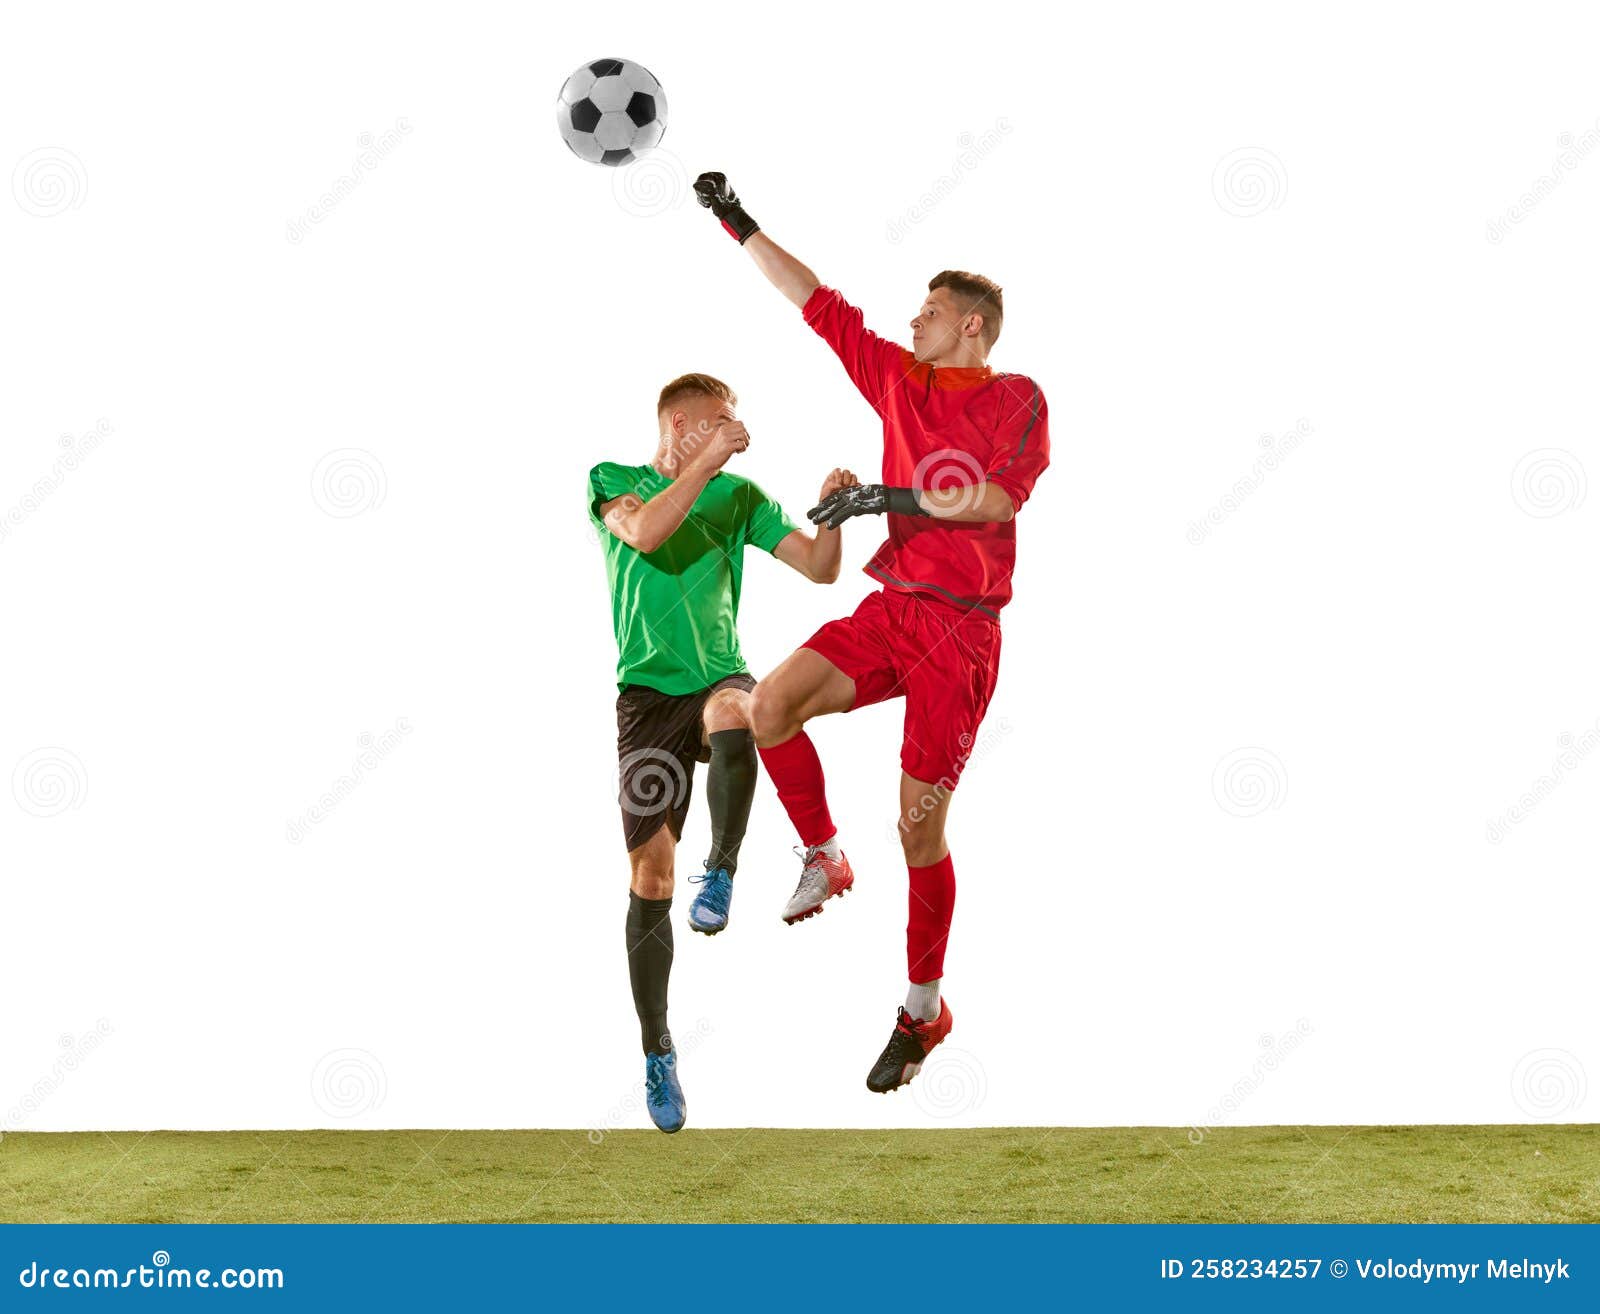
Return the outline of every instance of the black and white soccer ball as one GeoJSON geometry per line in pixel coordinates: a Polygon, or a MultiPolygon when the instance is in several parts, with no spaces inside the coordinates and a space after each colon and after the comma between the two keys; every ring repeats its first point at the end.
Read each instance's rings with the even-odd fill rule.
{"type": "Polygon", "coordinates": [[[626,164],[654,149],[665,133],[667,105],[661,84],[646,68],[627,59],[600,59],[579,68],[566,80],[557,103],[557,126],[568,147],[584,161],[613,166],[626,164]]]}

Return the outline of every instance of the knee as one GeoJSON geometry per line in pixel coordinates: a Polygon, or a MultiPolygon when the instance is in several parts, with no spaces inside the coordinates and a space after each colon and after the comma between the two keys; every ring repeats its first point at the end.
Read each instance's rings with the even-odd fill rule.
{"type": "Polygon", "coordinates": [[[782,692],[766,681],[761,681],[751,693],[748,707],[749,725],[759,743],[766,745],[781,741],[790,735],[794,721],[792,705],[782,692]]]}
{"type": "Polygon", "coordinates": [[[942,818],[930,816],[913,807],[900,817],[898,828],[903,854],[907,865],[913,867],[930,866],[941,861],[948,851],[943,831],[942,818]]]}
{"type": "Polygon", "coordinates": [[[943,834],[926,833],[913,829],[909,831],[902,831],[901,840],[904,859],[909,867],[931,866],[941,861],[948,851],[943,834]]]}
{"type": "Polygon", "coordinates": [[[630,885],[632,892],[642,899],[659,900],[672,898],[674,890],[674,875],[671,861],[664,863],[653,858],[646,858],[634,863],[630,885]]]}
{"type": "Polygon", "coordinates": [[[746,729],[750,726],[751,693],[740,689],[729,689],[720,692],[708,702],[704,715],[704,728],[708,734],[729,730],[746,729]]]}

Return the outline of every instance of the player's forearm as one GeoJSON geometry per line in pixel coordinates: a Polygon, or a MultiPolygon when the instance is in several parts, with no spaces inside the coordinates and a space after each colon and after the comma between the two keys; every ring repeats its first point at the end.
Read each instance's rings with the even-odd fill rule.
{"type": "Polygon", "coordinates": [[[680,527],[715,471],[715,467],[708,462],[695,461],[690,463],[670,485],[648,500],[638,504],[620,516],[616,528],[619,536],[638,550],[647,554],[654,552],[680,527]]]}
{"type": "Polygon", "coordinates": [[[972,523],[1004,523],[1015,518],[1015,507],[1009,494],[997,484],[986,482],[980,485],[921,490],[917,495],[918,504],[929,517],[953,522],[972,523]]]}
{"type": "Polygon", "coordinates": [[[807,574],[817,583],[834,583],[839,577],[842,554],[842,535],[840,531],[819,528],[812,539],[808,553],[809,567],[807,574]]]}
{"type": "Polygon", "coordinates": [[[778,245],[764,232],[758,231],[744,243],[756,265],[771,283],[798,308],[803,308],[821,282],[813,271],[778,245]]]}

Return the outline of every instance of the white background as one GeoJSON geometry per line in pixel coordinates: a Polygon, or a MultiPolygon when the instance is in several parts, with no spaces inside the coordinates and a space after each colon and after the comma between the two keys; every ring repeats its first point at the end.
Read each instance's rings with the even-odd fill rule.
{"type": "MultiPolygon", "coordinates": [[[[763,782],[727,935],[679,938],[672,1011],[698,1126],[1443,1122],[1591,1119],[1599,755],[1583,757],[1600,713],[1594,568],[1600,546],[1597,277],[1599,19],[1589,7],[1179,7],[744,7],[606,6],[274,6],[251,20],[207,6],[7,8],[0,66],[0,236],[0,665],[0,874],[5,882],[0,1127],[644,1126],[622,941],[626,872],[614,794],[614,653],[602,560],[584,519],[584,473],[597,459],[648,460],[659,384],[691,368],[732,381],[756,441],[738,465],[800,515],[834,463],[874,473],[879,429],[833,359],[684,190],[696,171],[725,169],[764,226],[895,334],[939,268],[974,267],[1006,285],[1008,317],[994,364],[1035,375],[1050,398],[1055,460],[1019,521],[1020,561],[991,722],[950,823],[961,892],[946,977],[957,1030],[910,1094],[873,1098],[862,1087],[903,991],[904,867],[891,837],[899,705],[815,725],[859,893],[796,929],[777,917],[798,873],[789,825],[763,782]],[[671,101],[664,153],[627,176],[577,162],[555,135],[552,99],[575,65],[612,54],[646,63],[671,101]],[[297,844],[286,829],[403,718],[399,746],[297,844]],[[297,242],[287,232],[384,132],[400,143],[297,242]],[[1277,437],[1305,423],[1274,468],[1197,530],[1277,437]],[[1487,829],[1545,776],[1556,785],[1494,843],[1487,829]],[[1507,224],[1564,149],[1574,165],[1507,224]],[[42,497],[67,434],[85,455],[42,497]],[[361,453],[330,488],[325,457],[361,453]]],[[[822,590],[752,553],[741,630],[758,673],[860,598],[879,526],[852,524],[840,583],[822,590]]],[[[702,776],[679,873],[698,870],[706,835],[702,776]]]]}

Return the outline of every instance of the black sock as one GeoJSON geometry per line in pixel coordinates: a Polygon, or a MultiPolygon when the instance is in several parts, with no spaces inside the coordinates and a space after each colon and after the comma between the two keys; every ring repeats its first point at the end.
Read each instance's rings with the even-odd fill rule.
{"type": "Polygon", "coordinates": [[[666,1053],[673,1047],[667,1021],[668,984],[674,952],[670,912],[672,899],[645,900],[630,890],[626,929],[630,982],[641,1029],[642,1045],[646,1053],[666,1053]]]}
{"type": "Polygon", "coordinates": [[[711,755],[707,780],[707,795],[712,828],[711,868],[725,868],[731,876],[736,868],[740,846],[744,837],[756,787],[758,771],[758,757],[751,732],[747,729],[732,729],[710,733],[709,740],[711,755]]]}

